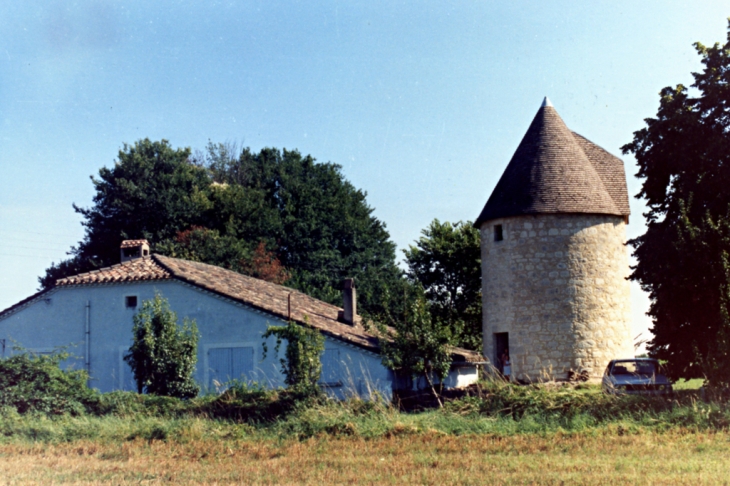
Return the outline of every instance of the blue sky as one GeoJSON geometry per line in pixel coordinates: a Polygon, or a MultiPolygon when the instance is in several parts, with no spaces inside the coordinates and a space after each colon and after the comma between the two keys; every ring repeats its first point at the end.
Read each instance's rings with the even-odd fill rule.
{"type": "MultiPolygon", "coordinates": [[[[233,141],[256,150],[267,146],[297,150],[341,165],[348,180],[368,193],[368,201],[401,249],[412,243],[431,220],[473,220],[478,214],[546,95],[569,127],[617,155],[658,106],[658,92],[663,86],[692,82],[690,73],[702,67],[691,43],[725,42],[730,9],[725,2],[626,1],[402,2],[393,1],[313,2],[150,2],[77,1],[7,2],[0,8],[0,278],[0,310],[32,294],[38,288],[37,277],[84,235],[72,205],[90,206],[94,191],[89,176],[113,164],[121,145],[143,138],[168,139],[173,145],[203,149],[207,142],[233,141]]],[[[635,332],[647,335],[646,298],[635,283],[632,291],[635,332]]],[[[643,234],[643,203],[633,199],[629,238],[643,234]]],[[[623,156],[629,176],[637,172],[633,158],[623,156]]],[[[629,177],[629,194],[637,194],[640,181],[629,177]]]]}

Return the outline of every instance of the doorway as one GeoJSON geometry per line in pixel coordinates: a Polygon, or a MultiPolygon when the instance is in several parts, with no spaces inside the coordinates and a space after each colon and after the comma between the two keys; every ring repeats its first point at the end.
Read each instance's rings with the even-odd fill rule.
{"type": "Polygon", "coordinates": [[[509,354],[509,338],[508,333],[504,332],[505,333],[494,333],[494,345],[495,349],[494,362],[498,364],[498,368],[500,372],[503,372],[503,364],[501,360],[502,355],[506,350],[509,354]]]}

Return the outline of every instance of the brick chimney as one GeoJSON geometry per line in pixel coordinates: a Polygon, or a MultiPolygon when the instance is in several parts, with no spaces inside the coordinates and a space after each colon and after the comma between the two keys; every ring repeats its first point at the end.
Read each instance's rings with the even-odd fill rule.
{"type": "Polygon", "coordinates": [[[133,260],[139,258],[149,256],[150,253],[148,240],[124,240],[121,244],[120,249],[121,263],[133,260]]]}
{"type": "Polygon", "coordinates": [[[339,312],[338,319],[340,321],[350,325],[356,325],[357,313],[356,291],[354,281],[352,278],[346,278],[343,283],[343,310],[339,312]]]}

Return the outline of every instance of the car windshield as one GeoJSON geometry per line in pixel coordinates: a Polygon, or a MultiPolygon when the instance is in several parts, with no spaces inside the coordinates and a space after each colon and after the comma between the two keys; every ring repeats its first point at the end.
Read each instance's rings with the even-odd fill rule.
{"type": "Polygon", "coordinates": [[[612,375],[638,375],[651,376],[657,373],[656,363],[652,361],[621,361],[615,363],[611,372],[612,375]]]}

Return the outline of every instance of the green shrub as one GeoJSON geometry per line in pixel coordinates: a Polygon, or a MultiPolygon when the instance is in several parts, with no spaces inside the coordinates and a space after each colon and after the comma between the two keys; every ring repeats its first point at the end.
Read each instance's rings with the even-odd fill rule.
{"type": "Polygon", "coordinates": [[[697,405],[696,396],[692,394],[669,396],[640,396],[636,395],[616,396],[603,393],[598,385],[554,384],[550,386],[542,385],[517,385],[497,380],[481,382],[477,394],[450,401],[446,406],[446,411],[469,417],[485,416],[501,420],[506,418],[519,424],[519,428],[523,429],[530,422],[551,431],[557,427],[569,430],[581,430],[597,426],[624,422],[655,427],[678,425],[705,428],[726,428],[728,413],[721,410],[727,409],[727,403],[704,404],[705,409],[697,405]]]}
{"type": "Polygon", "coordinates": [[[134,392],[124,391],[114,391],[101,395],[97,407],[92,411],[98,415],[112,415],[120,417],[130,417],[139,416],[172,418],[192,413],[194,409],[194,404],[174,397],[139,394],[134,392]]]}
{"type": "Polygon", "coordinates": [[[69,357],[68,353],[60,352],[49,355],[35,355],[25,351],[10,357],[0,360],[0,407],[11,407],[20,413],[37,412],[51,415],[68,414],[79,415],[98,406],[99,394],[87,386],[88,374],[82,370],[62,370],[59,364],[69,357]]]}
{"type": "Polygon", "coordinates": [[[397,374],[417,380],[421,377],[424,378],[439,406],[443,406],[439,393],[443,389],[443,383],[449,372],[452,362],[450,347],[455,339],[451,323],[432,314],[422,288],[416,287],[408,305],[408,310],[403,319],[393,319],[390,315],[386,316],[391,328],[376,322],[372,323],[382,337],[380,341],[382,364],[397,374]],[[436,389],[434,377],[438,379],[438,393],[436,389]]]}
{"type": "Polygon", "coordinates": [[[193,377],[197,360],[197,345],[199,337],[195,321],[184,320],[182,328],[178,328],[176,315],[169,307],[169,302],[158,294],[153,299],[145,301],[140,310],[134,317],[133,344],[123,358],[132,369],[139,393],[145,392],[157,395],[184,398],[190,398],[197,395],[200,389],[193,377]]]}
{"type": "Polygon", "coordinates": [[[314,395],[307,389],[292,388],[275,390],[267,389],[257,383],[249,384],[233,381],[228,389],[218,396],[206,403],[200,403],[197,412],[202,413],[212,418],[225,419],[254,424],[272,423],[300,408],[304,408],[325,399],[320,396],[314,395]]]}

